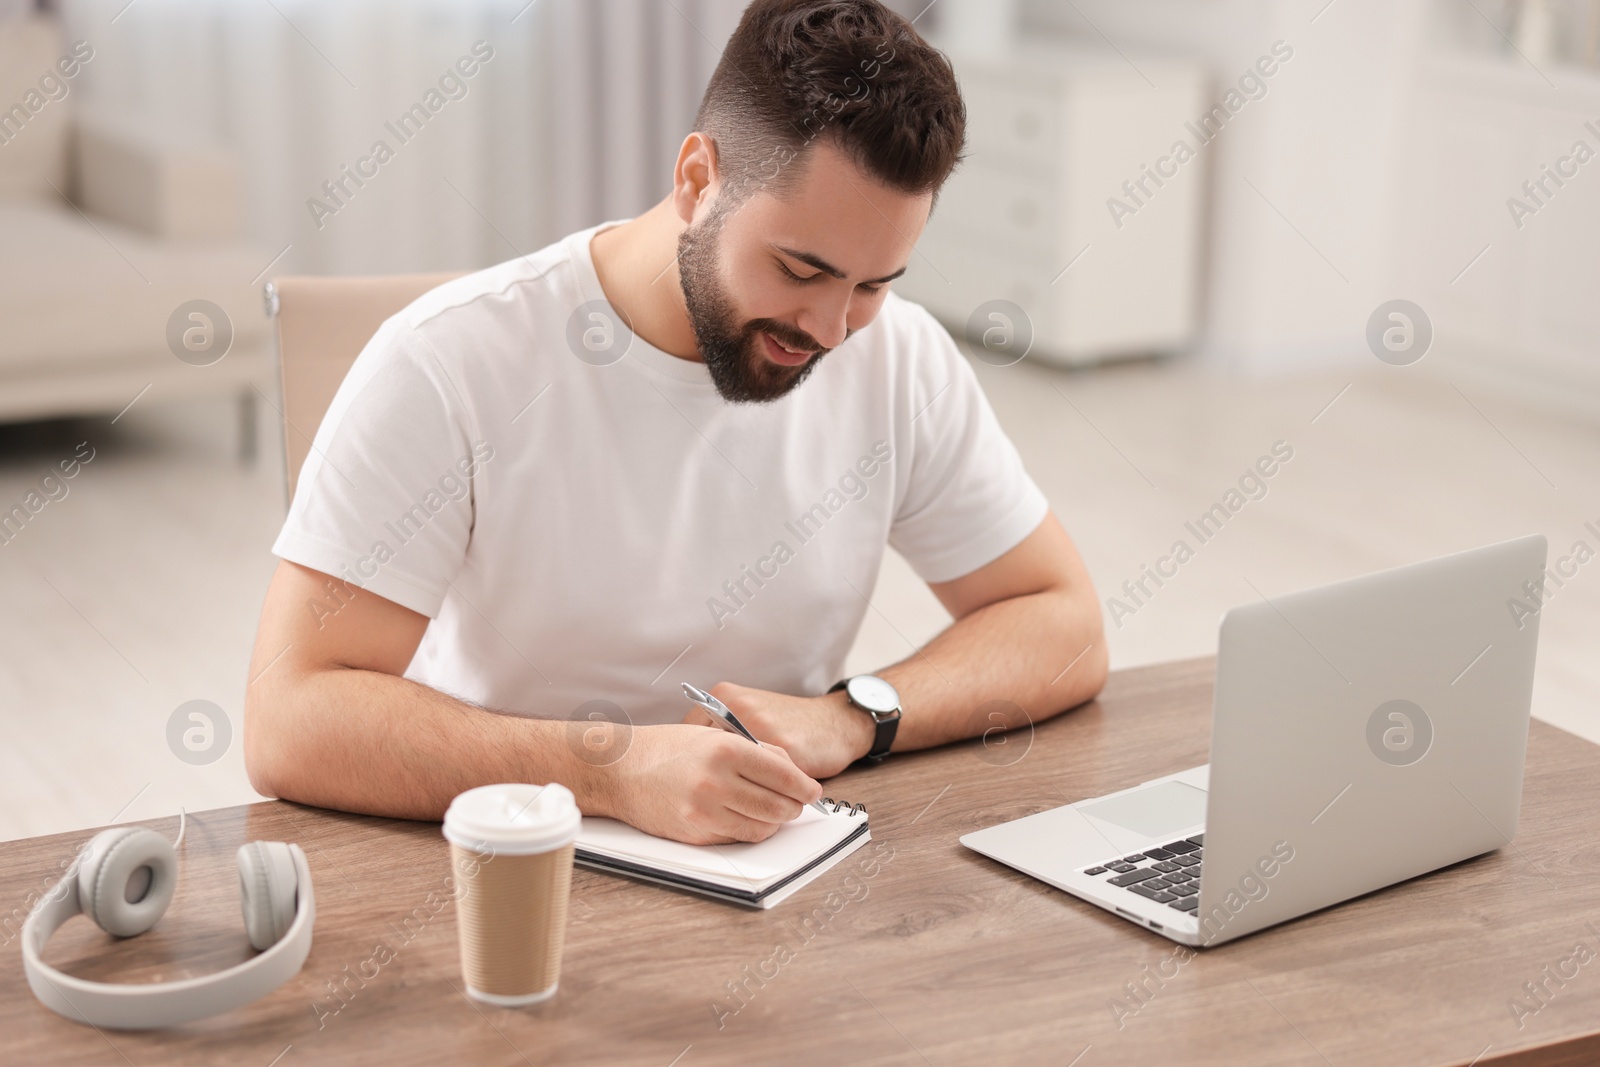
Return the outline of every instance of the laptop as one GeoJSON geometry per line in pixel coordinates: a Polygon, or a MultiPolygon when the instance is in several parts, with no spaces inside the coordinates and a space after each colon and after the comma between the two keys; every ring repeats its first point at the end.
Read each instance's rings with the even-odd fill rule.
{"type": "Polygon", "coordinates": [[[1199,947],[1223,943],[1509,844],[1518,823],[1547,544],[1534,535],[1234,608],[1221,620],[1209,764],[965,835],[963,845],[1182,944],[1199,947]]]}

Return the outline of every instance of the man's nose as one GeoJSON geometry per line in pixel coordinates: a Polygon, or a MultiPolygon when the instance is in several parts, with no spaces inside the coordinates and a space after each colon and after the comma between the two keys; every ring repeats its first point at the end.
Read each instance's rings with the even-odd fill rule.
{"type": "Polygon", "coordinates": [[[820,301],[804,310],[796,325],[825,349],[835,348],[845,340],[850,331],[849,323],[850,297],[847,293],[843,298],[820,301]]]}

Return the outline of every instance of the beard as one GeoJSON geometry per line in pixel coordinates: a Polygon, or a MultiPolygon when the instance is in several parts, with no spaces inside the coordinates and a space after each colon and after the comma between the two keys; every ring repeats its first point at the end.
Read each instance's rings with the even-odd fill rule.
{"type": "Polygon", "coordinates": [[[714,210],[710,216],[680,233],[678,261],[681,287],[698,348],[718,393],[729,402],[766,403],[783,397],[799,385],[828,351],[803,331],[773,319],[759,318],[741,322],[717,272],[718,236],[726,213],[714,210]],[[789,348],[817,353],[806,363],[791,367],[775,363],[764,354],[763,332],[789,348]]]}

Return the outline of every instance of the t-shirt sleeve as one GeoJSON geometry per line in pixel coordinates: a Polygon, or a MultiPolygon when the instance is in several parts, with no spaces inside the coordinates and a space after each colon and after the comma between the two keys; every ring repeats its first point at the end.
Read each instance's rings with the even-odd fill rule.
{"type": "Polygon", "coordinates": [[[889,542],[927,583],[949,581],[974,572],[1016,546],[1041,523],[1050,509],[1046,498],[1024,468],[1020,455],[1000,426],[971,368],[946,330],[921,308],[911,307],[918,325],[914,332],[908,429],[897,435],[910,452],[909,474],[891,526],[889,542]]]}
{"type": "Polygon", "coordinates": [[[289,514],[272,550],[277,557],[338,577],[431,618],[436,617],[450,584],[464,563],[474,519],[474,482],[493,453],[488,443],[476,440],[464,402],[426,343],[415,331],[391,319],[374,335],[345,378],[321,424],[301,472],[289,514]]]}

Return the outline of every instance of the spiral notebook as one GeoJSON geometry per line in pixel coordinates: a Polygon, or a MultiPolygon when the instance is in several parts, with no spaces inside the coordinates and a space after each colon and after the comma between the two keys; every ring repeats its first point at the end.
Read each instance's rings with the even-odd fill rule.
{"type": "Polygon", "coordinates": [[[792,894],[870,840],[865,807],[823,798],[832,811],[825,815],[810,806],[764,842],[717,845],[691,845],[656,837],[612,819],[583,817],[576,845],[575,862],[580,866],[676,888],[750,907],[768,908],[792,894]]]}

